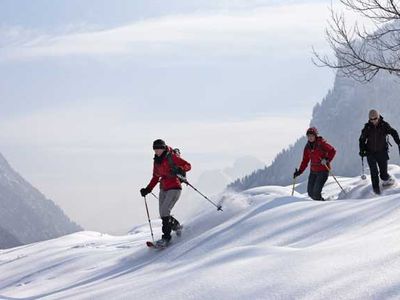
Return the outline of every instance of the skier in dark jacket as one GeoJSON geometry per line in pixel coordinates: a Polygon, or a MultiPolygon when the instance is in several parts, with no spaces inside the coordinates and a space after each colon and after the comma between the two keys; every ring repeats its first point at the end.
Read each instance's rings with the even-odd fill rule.
{"type": "Polygon", "coordinates": [[[181,226],[177,220],[171,215],[171,211],[178,200],[180,196],[182,188],[178,175],[182,176],[186,176],[186,172],[191,169],[191,164],[182,159],[179,154],[170,147],[169,148],[163,140],[159,139],[153,142],[153,148],[155,152],[153,172],[153,176],[147,187],[141,189],[140,192],[143,197],[152,192],[153,188],[160,182],[159,206],[159,210],[162,221],[162,230],[163,234],[162,239],[158,240],[156,244],[160,247],[164,247],[167,246],[171,238],[171,230],[175,231],[180,235],[181,226]]]}
{"type": "Polygon", "coordinates": [[[325,201],[321,194],[323,188],[329,176],[330,164],[336,153],[335,148],[326,142],[322,137],[318,136],[318,130],[314,127],[310,127],[306,133],[308,141],[304,149],[303,159],[299,168],[295,170],[293,177],[295,178],[301,175],[307,167],[309,162],[311,162],[310,172],[308,180],[308,188],[307,186],[308,195],[314,200],[321,201],[325,201]]]}
{"type": "Polygon", "coordinates": [[[389,123],[385,121],[378,111],[373,109],[369,113],[369,122],[365,124],[364,128],[362,130],[359,140],[359,147],[360,151],[359,154],[363,159],[366,155],[370,171],[373,190],[376,194],[380,194],[379,176],[383,182],[383,186],[389,186],[395,183],[394,179],[388,174],[388,162],[389,158],[388,151],[388,142],[387,138],[390,133],[397,145],[399,145],[399,152],[400,150],[400,139],[397,131],[391,127],[389,123]]]}

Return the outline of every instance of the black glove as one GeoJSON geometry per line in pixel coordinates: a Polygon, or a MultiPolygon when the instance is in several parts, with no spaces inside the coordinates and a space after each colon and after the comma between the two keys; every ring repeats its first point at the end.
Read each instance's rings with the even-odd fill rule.
{"type": "Polygon", "coordinates": [[[144,197],[148,194],[151,193],[151,190],[147,188],[142,188],[141,190],[140,188],[140,193],[142,197],[144,197]]]}
{"type": "Polygon", "coordinates": [[[184,177],[186,177],[186,173],[182,168],[178,167],[174,169],[174,174],[176,175],[180,175],[184,177]]]}
{"type": "Polygon", "coordinates": [[[365,150],[360,150],[359,154],[362,158],[363,157],[367,156],[367,151],[365,150]]]}
{"type": "Polygon", "coordinates": [[[295,178],[301,175],[303,173],[301,171],[296,168],[294,174],[293,173],[293,178],[295,178]]]}

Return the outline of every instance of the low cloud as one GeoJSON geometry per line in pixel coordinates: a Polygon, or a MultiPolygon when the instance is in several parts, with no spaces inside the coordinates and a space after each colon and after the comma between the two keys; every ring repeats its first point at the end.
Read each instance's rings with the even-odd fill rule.
{"type": "Polygon", "coordinates": [[[62,107],[34,112],[24,116],[18,116],[0,121],[0,138],[3,144],[19,144],[23,143],[27,146],[35,147],[39,145],[50,150],[76,153],[81,152],[108,152],[113,154],[133,152],[143,154],[149,152],[151,141],[161,136],[173,145],[180,145],[186,148],[190,153],[217,154],[227,154],[232,157],[249,154],[268,160],[283,146],[292,141],[295,136],[292,132],[299,132],[294,129],[300,124],[306,126],[306,118],[293,116],[261,116],[250,119],[244,119],[213,121],[187,121],[183,123],[178,121],[152,120],[134,121],[121,109],[98,105],[90,106],[83,107],[62,107]]]}

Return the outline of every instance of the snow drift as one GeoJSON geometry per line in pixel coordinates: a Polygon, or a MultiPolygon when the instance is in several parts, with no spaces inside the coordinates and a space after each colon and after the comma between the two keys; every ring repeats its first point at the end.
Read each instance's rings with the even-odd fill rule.
{"type": "MultiPolygon", "coordinates": [[[[81,232],[52,240],[6,250],[0,251],[0,299],[278,299],[398,299],[400,292],[400,187],[387,188],[379,198],[371,193],[369,181],[355,178],[339,178],[348,194],[343,194],[331,178],[328,182],[325,195],[332,200],[324,202],[312,201],[304,195],[305,183],[297,185],[295,197],[290,197],[291,187],[268,186],[251,189],[240,193],[224,193],[221,197],[225,210],[221,214],[204,202],[203,210],[194,217],[185,220],[185,229],[181,238],[174,237],[169,248],[159,251],[146,248],[145,243],[150,237],[147,224],[136,227],[126,236],[113,236],[92,232],[81,232]]],[[[400,180],[400,167],[390,166],[390,172],[400,180]]],[[[156,236],[160,236],[160,222],[155,220],[156,236]]],[[[145,209],[138,198],[138,209],[145,209]]]]}

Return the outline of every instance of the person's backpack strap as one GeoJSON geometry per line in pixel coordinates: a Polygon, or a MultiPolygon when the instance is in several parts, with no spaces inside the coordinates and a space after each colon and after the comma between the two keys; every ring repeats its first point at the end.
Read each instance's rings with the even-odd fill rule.
{"type": "MultiPolygon", "coordinates": [[[[173,156],[172,158],[173,153],[171,152],[176,150],[172,150],[172,151],[168,152],[166,156],[167,159],[170,167],[171,169],[171,175],[175,177],[176,176],[178,167],[176,165],[173,160],[173,156]]],[[[186,177],[186,174],[184,174],[184,177],[186,177]]],[[[180,181],[182,180],[178,177],[180,181]]]]}
{"type": "Polygon", "coordinates": [[[172,154],[169,150],[169,152],[167,152],[166,157],[168,161],[168,163],[171,169],[171,171],[173,174],[174,176],[174,172],[176,169],[177,168],[174,162],[173,161],[172,154]]]}

